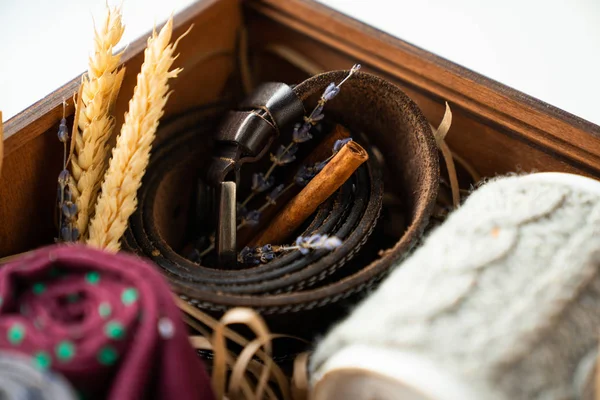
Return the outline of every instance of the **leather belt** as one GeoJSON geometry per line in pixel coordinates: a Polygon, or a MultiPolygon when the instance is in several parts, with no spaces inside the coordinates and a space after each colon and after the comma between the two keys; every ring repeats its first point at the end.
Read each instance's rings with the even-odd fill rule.
{"type": "MultiPolygon", "coordinates": [[[[239,270],[221,270],[198,265],[177,253],[181,250],[196,179],[205,180],[211,157],[215,155],[208,139],[224,113],[223,109],[203,110],[189,113],[162,126],[161,130],[170,131],[169,138],[155,150],[138,194],[139,208],[131,218],[122,246],[153,260],[163,271],[174,290],[185,300],[204,311],[218,315],[230,308],[240,306],[254,308],[264,316],[273,331],[311,337],[342,316],[345,300],[367,291],[381,280],[395,263],[405,256],[420,237],[427,223],[437,195],[439,169],[435,142],[428,123],[418,108],[400,89],[378,77],[358,72],[345,86],[341,94],[327,106],[327,116],[355,132],[364,132],[370,143],[364,144],[376,146],[384,156],[386,167],[396,179],[398,187],[388,188],[403,197],[406,205],[407,230],[392,248],[377,254],[379,237],[368,240],[375,228],[382,207],[383,185],[381,166],[377,164],[377,157],[371,157],[337,193],[321,205],[306,229],[306,233],[325,233],[343,238],[343,244],[333,252],[315,251],[303,256],[294,251],[266,264],[239,270]],[[367,256],[362,256],[361,247],[368,241],[370,249],[367,256]]],[[[337,71],[316,76],[294,87],[293,91],[308,109],[314,105],[329,82],[342,80],[347,71],[337,71]]]]}
{"type": "Polygon", "coordinates": [[[274,140],[279,134],[280,130],[303,117],[304,109],[302,102],[296,96],[290,87],[282,83],[271,82],[260,85],[241,103],[238,110],[229,112],[214,139],[217,145],[213,159],[207,174],[207,180],[217,198],[216,203],[216,246],[220,267],[233,268],[237,267],[236,208],[236,188],[239,178],[239,170],[243,164],[261,159],[269,149],[274,140]]]}

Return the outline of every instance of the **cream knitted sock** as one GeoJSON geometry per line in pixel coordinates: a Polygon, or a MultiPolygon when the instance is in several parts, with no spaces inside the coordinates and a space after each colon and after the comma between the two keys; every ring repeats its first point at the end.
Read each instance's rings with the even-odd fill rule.
{"type": "Polygon", "coordinates": [[[311,359],[310,370],[316,399],[336,398],[421,399],[448,400],[452,399],[559,400],[580,398],[582,382],[588,382],[594,363],[585,362],[585,355],[596,349],[600,320],[600,182],[574,175],[546,173],[496,179],[476,190],[461,208],[427,238],[423,246],[397,268],[372,295],[362,302],[347,319],[336,326],[318,346],[311,359]]]}

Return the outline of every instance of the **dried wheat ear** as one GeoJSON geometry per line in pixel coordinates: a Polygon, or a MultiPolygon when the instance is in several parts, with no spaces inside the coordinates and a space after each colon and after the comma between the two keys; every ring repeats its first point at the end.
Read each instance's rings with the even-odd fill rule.
{"type": "Polygon", "coordinates": [[[72,139],[73,151],[70,164],[71,176],[70,188],[77,210],[75,226],[78,230],[80,239],[84,240],[87,235],[87,226],[90,218],[94,213],[94,208],[102,178],[105,172],[109,151],[108,141],[112,134],[115,125],[115,121],[111,113],[122,83],[125,69],[119,68],[122,52],[113,54],[114,49],[120,41],[124,31],[121,12],[119,8],[108,9],[105,18],[99,26],[95,27],[94,44],[94,52],[89,61],[88,72],[82,77],[80,106],[76,114],[78,118],[72,139]]]}
{"type": "Polygon", "coordinates": [[[180,37],[174,44],[169,44],[172,36],[173,22],[171,17],[157,35],[155,30],[148,40],[141,71],[137,77],[137,83],[119,136],[101,187],[101,192],[95,208],[95,213],[89,225],[89,236],[87,244],[113,252],[120,250],[119,241],[125,231],[128,219],[138,206],[136,194],[149,161],[151,146],[169,94],[168,80],[177,76],[182,69],[171,69],[175,58],[174,53],[178,42],[185,34],[180,37]]]}

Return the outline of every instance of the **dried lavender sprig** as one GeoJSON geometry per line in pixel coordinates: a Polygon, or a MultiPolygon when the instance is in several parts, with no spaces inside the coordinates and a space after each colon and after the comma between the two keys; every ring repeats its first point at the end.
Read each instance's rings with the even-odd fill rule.
{"type": "MultiPolygon", "coordinates": [[[[332,155],[325,160],[317,163],[310,167],[302,166],[296,174],[293,182],[285,187],[281,184],[274,188],[270,194],[266,196],[266,202],[257,210],[247,211],[244,203],[238,204],[238,212],[241,212],[241,221],[236,228],[238,230],[246,226],[255,226],[259,223],[262,213],[269,207],[275,204],[276,199],[289,190],[295,185],[304,186],[322,170],[327,164],[341,149],[345,145],[353,139],[350,138],[336,140],[332,149],[332,155]]],[[[265,181],[263,174],[254,174],[260,178],[253,179],[253,187],[260,187],[261,192],[273,185],[272,177],[265,181]]]]}
{"type": "Polygon", "coordinates": [[[72,197],[69,185],[71,179],[71,175],[67,169],[67,143],[69,139],[69,133],[66,118],[66,102],[63,100],[63,115],[59,124],[59,128],[57,133],[58,139],[63,145],[63,169],[59,174],[57,182],[58,182],[57,204],[58,210],[58,240],[67,242],[76,241],[79,236],[79,232],[75,225],[77,213],[77,207],[72,201],[72,197]]]}
{"type": "MultiPolygon", "coordinates": [[[[247,226],[253,226],[257,225],[263,212],[269,207],[276,204],[276,200],[282,195],[296,185],[300,186],[304,186],[321,171],[324,167],[342,148],[345,145],[353,139],[351,138],[344,138],[336,141],[332,148],[332,155],[325,160],[317,163],[310,167],[302,166],[296,175],[293,182],[284,187],[283,183],[277,186],[266,197],[266,202],[257,210],[248,211],[244,203],[237,203],[237,214],[241,221],[237,226],[237,230],[247,226]]],[[[263,174],[254,174],[259,177],[253,179],[253,187],[262,185],[260,192],[265,191],[268,184],[268,188],[273,185],[272,181],[265,180],[263,174]]],[[[199,254],[200,260],[214,249],[214,242],[199,254]]]]}
{"type": "Polygon", "coordinates": [[[246,226],[254,226],[258,224],[261,216],[264,211],[269,207],[276,204],[276,200],[282,195],[289,190],[294,186],[294,182],[293,182],[286,186],[282,184],[279,185],[272,190],[270,194],[265,197],[266,201],[258,210],[245,211],[245,206],[241,203],[237,209],[244,210],[244,213],[241,218],[241,222],[237,226],[237,230],[238,230],[246,226]]]}
{"type": "MultiPolygon", "coordinates": [[[[280,156],[281,157],[285,156],[296,144],[304,142],[313,137],[309,133],[311,128],[324,118],[323,110],[326,103],[336,97],[339,93],[343,84],[355,73],[360,70],[361,66],[360,64],[355,64],[351,69],[346,77],[337,85],[334,82],[330,83],[323,93],[317,104],[308,117],[304,117],[304,123],[301,125],[297,124],[294,130],[293,139],[292,143],[285,147],[280,156]]],[[[268,178],[271,174],[277,165],[275,161],[265,175],[268,178]]]]}
{"type": "MultiPolygon", "coordinates": [[[[275,204],[275,200],[295,185],[304,186],[322,170],[327,164],[342,148],[345,145],[353,139],[351,138],[343,138],[345,139],[340,139],[335,142],[332,149],[332,155],[325,160],[317,163],[310,167],[302,166],[296,174],[293,182],[286,187],[282,184],[277,186],[270,194],[266,196],[266,203],[261,206],[258,210],[248,212],[253,214],[249,224],[246,218],[242,217],[242,223],[236,228],[239,229],[247,225],[254,225],[258,224],[261,215],[268,207],[275,204]]],[[[248,214],[243,203],[238,206],[238,210],[243,210],[244,214],[248,214]]]]}
{"type": "MultiPolygon", "coordinates": [[[[67,147],[67,142],[69,138],[69,134],[66,119],[63,112],[63,116],[60,122],[58,132],[57,134],[59,142],[63,143],[63,169],[67,168],[66,167],[67,147]]],[[[63,107],[66,107],[66,104],[64,104],[63,107]]]]}
{"type": "Polygon", "coordinates": [[[306,166],[304,165],[299,169],[294,178],[294,183],[299,186],[302,187],[306,186],[327,164],[328,160],[321,162],[319,162],[311,166],[306,166]]]}
{"type": "Polygon", "coordinates": [[[336,140],[332,149],[332,155],[327,159],[329,160],[333,158],[347,143],[353,140],[353,139],[349,137],[349,138],[340,139],[336,140]]]}
{"type": "Polygon", "coordinates": [[[58,219],[58,240],[60,240],[61,233],[63,220],[62,207],[65,197],[65,191],[68,185],[70,178],[70,174],[67,169],[63,169],[59,174],[57,181],[58,185],[57,192],[57,196],[56,203],[58,219]]]}
{"type": "Polygon", "coordinates": [[[304,255],[308,254],[310,250],[320,249],[333,250],[338,247],[341,246],[342,242],[338,237],[325,235],[316,234],[308,237],[303,237],[301,236],[296,239],[295,245],[291,246],[285,246],[281,251],[298,250],[304,255]]]}
{"type": "Polygon", "coordinates": [[[260,212],[257,210],[251,210],[243,216],[241,221],[238,225],[238,227],[249,226],[254,226],[258,225],[260,218],[260,212]]]}
{"type": "MultiPolygon", "coordinates": [[[[287,186],[281,184],[274,188],[266,197],[266,203],[257,210],[247,211],[243,204],[238,203],[237,208],[238,216],[241,216],[241,222],[237,225],[236,230],[239,230],[246,226],[253,226],[257,225],[263,212],[269,207],[276,204],[276,200],[282,195],[293,187],[295,183],[292,183],[287,186]]],[[[214,242],[198,255],[200,260],[214,249],[214,242]]]]}
{"type": "Polygon", "coordinates": [[[65,189],[64,201],[61,207],[61,211],[64,221],[60,233],[60,240],[67,242],[72,242],[76,241],[79,237],[79,230],[76,226],[76,221],[78,209],[77,205],[73,201],[69,185],[65,189]]]}
{"type": "Polygon", "coordinates": [[[263,211],[268,207],[268,206],[276,204],[276,200],[284,193],[292,187],[289,184],[286,188],[283,184],[280,184],[272,190],[270,194],[266,196],[266,200],[267,202],[258,210],[263,211]]]}
{"type": "Polygon", "coordinates": [[[307,237],[298,237],[294,245],[284,246],[275,246],[268,244],[262,246],[252,247],[246,247],[238,254],[238,262],[248,265],[257,265],[261,263],[266,263],[274,259],[277,253],[280,253],[294,250],[298,250],[304,255],[308,254],[311,250],[323,249],[328,250],[333,250],[341,245],[342,241],[338,238],[334,236],[323,235],[319,234],[315,234],[307,237]]]}
{"type": "MultiPolygon", "coordinates": [[[[272,162],[270,167],[265,174],[260,175],[267,182],[273,172],[277,166],[285,165],[295,160],[295,153],[297,149],[297,145],[313,138],[310,132],[311,128],[324,118],[323,110],[326,103],[336,97],[339,93],[343,84],[362,67],[360,64],[355,64],[350,70],[347,76],[337,85],[333,82],[329,84],[323,93],[317,104],[308,117],[305,116],[302,124],[297,123],[294,129],[292,142],[285,146],[281,146],[275,154],[271,154],[270,158],[272,162]]],[[[247,205],[250,200],[257,194],[254,189],[242,203],[243,206],[247,205]]]]}
{"type": "MultiPolygon", "coordinates": [[[[256,195],[269,189],[273,186],[274,182],[271,175],[277,166],[284,165],[294,161],[298,145],[312,139],[310,131],[313,126],[324,118],[323,110],[326,103],[334,98],[339,94],[341,86],[361,68],[361,64],[355,64],[350,70],[347,76],[337,85],[333,82],[329,84],[309,116],[304,118],[303,124],[297,123],[294,128],[292,142],[285,147],[281,145],[275,155],[271,154],[272,164],[265,174],[261,173],[257,173],[253,175],[252,191],[243,202],[237,204],[238,214],[243,211],[241,221],[237,226],[237,230],[249,225],[256,225],[265,209],[274,203],[275,198],[267,196],[267,202],[257,210],[246,211],[246,206],[256,195]]],[[[304,185],[317,174],[350,139],[337,140],[334,146],[332,156],[320,163],[315,164],[307,175],[303,178],[304,185]]],[[[202,258],[214,249],[214,243],[200,253],[199,257],[202,258]]],[[[296,179],[286,187],[276,196],[280,196],[296,184],[296,179]]]]}
{"type": "Polygon", "coordinates": [[[58,222],[59,238],[62,227],[62,219],[63,221],[61,210],[64,199],[64,190],[69,181],[70,175],[66,169],[67,147],[67,143],[69,135],[66,118],[66,102],[63,100],[63,116],[60,122],[57,135],[60,142],[63,143],[63,169],[59,175],[58,180],[57,206],[58,208],[58,222]]]}
{"type": "Polygon", "coordinates": [[[345,145],[353,139],[351,138],[344,138],[336,141],[332,149],[332,155],[326,159],[311,166],[304,165],[299,169],[294,178],[294,182],[299,186],[303,187],[307,185],[333,158],[342,148],[345,145]]]}

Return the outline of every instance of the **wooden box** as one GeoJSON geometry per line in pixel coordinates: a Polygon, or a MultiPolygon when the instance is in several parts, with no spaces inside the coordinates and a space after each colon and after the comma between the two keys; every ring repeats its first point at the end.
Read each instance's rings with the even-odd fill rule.
{"type": "MultiPolygon", "coordinates": [[[[346,69],[358,61],[367,70],[394,82],[416,101],[432,124],[437,125],[443,114],[445,101],[449,102],[454,113],[453,125],[447,139],[454,152],[467,160],[485,177],[515,171],[560,171],[600,177],[600,127],[580,119],[387,35],[309,0],[201,0],[176,16],[176,35],[182,34],[192,22],[196,28],[180,43],[178,65],[185,70],[173,83],[175,95],[170,98],[166,112],[166,117],[221,98],[232,77],[248,73],[254,81],[277,80],[292,83],[305,79],[310,71],[346,69]],[[248,67],[240,70],[240,57],[249,59],[248,67]]],[[[81,77],[74,77],[72,81],[8,121],[5,126],[5,150],[0,189],[0,257],[24,251],[53,241],[55,234],[53,215],[57,176],[61,168],[62,148],[55,135],[62,112],[62,100],[73,96],[81,77]]],[[[128,47],[124,57],[127,72],[115,112],[121,119],[126,109],[142,59],[146,36],[128,47]]],[[[73,113],[72,104],[67,112],[73,113]]]]}

